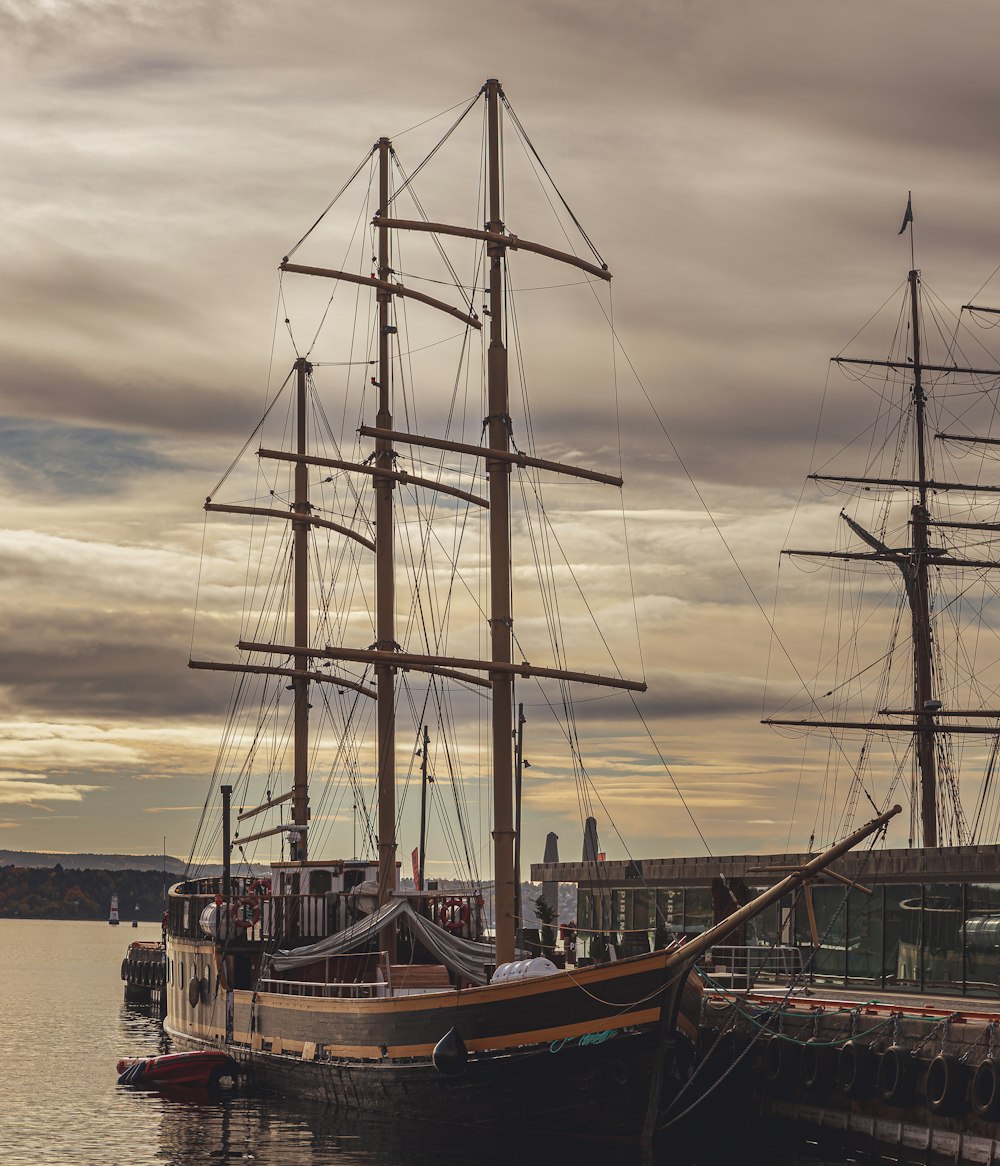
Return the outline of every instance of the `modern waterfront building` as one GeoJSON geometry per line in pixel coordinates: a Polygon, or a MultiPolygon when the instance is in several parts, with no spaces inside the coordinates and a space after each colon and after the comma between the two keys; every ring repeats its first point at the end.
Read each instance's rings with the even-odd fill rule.
{"type": "MultiPolygon", "coordinates": [[[[729,941],[733,944],[797,949],[806,972],[818,983],[997,998],[1000,994],[1000,846],[970,846],[875,851],[849,854],[839,863],[836,877],[826,876],[795,899],[781,902],[729,941]]],[[[808,859],[804,854],[543,863],[531,865],[532,880],[569,882],[578,885],[575,945],[578,960],[584,962],[634,954],[704,930],[808,859]]]]}

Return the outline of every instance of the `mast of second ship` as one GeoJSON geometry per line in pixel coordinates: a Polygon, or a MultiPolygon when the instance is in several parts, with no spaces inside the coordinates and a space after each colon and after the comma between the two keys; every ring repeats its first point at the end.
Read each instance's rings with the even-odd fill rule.
{"type": "MultiPolygon", "coordinates": [[[[514,830],[513,817],[513,675],[507,670],[491,672],[492,724],[494,879],[494,904],[497,966],[515,958],[514,830]]],[[[490,614],[491,662],[509,665],[512,660],[512,617],[510,551],[510,462],[486,459],[489,481],[490,614]]],[[[504,334],[504,246],[494,241],[487,244],[490,329],[487,365],[487,436],[489,449],[508,454],[510,446],[507,357],[504,334]]],[[[496,235],[503,233],[499,114],[500,82],[490,78],[485,85],[487,109],[488,207],[487,231],[496,235]]]]}
{"type": "MultiPolygon", "coordinates": [[[[309,664],[309,621],[308,558],[309,524],[308,467],[305,461],[299,460],[294,467],[293,572],[294,669],[296,674],[292,679],[294,702],[292,822],[298,829],[289,833],[289,854],[292,861],[306,861],[308,852],[309,801],[308,794],[309,720],[309,681],[306,675],[309,664]]],[[[307,379],[312,367],[304,357],[296,360],[296,452],[301,458],[307,454],[307,425],[306,421],[307,379]]]]}
{"type": "Polygon", "coordinates": [[[936,752],[933,707],[931,627],[928,575],[928,526],[930,519],[927,507],[928,483],[926,457],[925,398],[922,381],[921,344],[919,307],[919,273],[912,268],[908,274],[912,325],[913,393],[917,466],[917,500],[911,508],[912,548],[909,567],[909,590],[914,666],[914,707],[919,727],[916,736],[917,767],[920,779],[921,820],[924,847],[938,846],[936,752]]]}
{"type": "MultiPolygon", "coordinates": [[[[783,554],[845,560],[872,560],[894,565],[902,575],[911,621],[913,708],[901,712],[912,715],[912,721],[819,721],[769,717],[763,722],[774,725],[820,725],[826,728],[874,729],[878,731],[913,733],[920,806],[921,844],[926,847],[938,847],[941,833],[938,812],[937,735],[949,732],[995,736],[994,727],[941,725],[939,716],[986,717],[1000,715],[990,710],[965,709],[941,711],[941,703],[934,696],[933,640],[929,578],[929,566],[995,570],[1000,562],[987,559],[973,559],[954,554],[947,546],[930,546],[929,531],[931,526],[960,528],[977,527],[980,523],[933,519],[928,508],[929,495],[937,490],[1000,491],[998,486],[940,481],[929,476],[924,372],[1000,376],[996,369],[926,363],[923,358],[920,319],[920,274],[914,265],[907,274],[911,333],[911,355],[903,359],[876,360],[837,356],[834,363],[887,367],[912,375],[915,467],[915,478],[810,474],[813,480],[874,486],[905,487],[916,492],[910,512],[910,547],[894,548],[842,511],[845,522],[871,548],[865,552],[845,551],[786,550],[783,554]]],[[[937,434],[941,438],[976,442],[984,439],[968,435],[937,434]]],[[[895,715],[899,710],[882,709],[880,714],[895,715]]]]}
{"type": "MultiPolygon", "coordinates": [[[[395,889],[396,880],[395,711],[394,669],[390,664],[376,663],[374,667],[377,698],[377,731],[378,847],[378,905],[383,905],[395,889]]],[[[398,650],[395,635],[395,585],[394,576],[393,479],[387,473],[374,475],[375,505],[375,590],[376,650],[390,652],[398,650]]],[[[390,345],[390,291],[382,285],[377,292],[378,336],[377,392],[378,404],[376,427],[384,432],[392,429],[390,345]]],[[[387,137],[378,140],[379,172],[378,279],[387,282],[390,276],[389,229],[380,222],[388,217],[391,144],[387,137]]],[[[391,472],[393,468],[392,441],[380,436],[375,442],[375,467],[391,472]]],[[[382,932],[382,946],[389,954],[390,964],[395,958],[395,927],[393,923],[382,932]]]]}

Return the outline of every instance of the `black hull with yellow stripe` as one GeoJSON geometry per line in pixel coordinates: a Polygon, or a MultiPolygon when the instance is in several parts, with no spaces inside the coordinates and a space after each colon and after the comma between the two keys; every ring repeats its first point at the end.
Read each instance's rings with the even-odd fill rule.
{"type": "MultiPolygon", "coordinates": [[[[373,999],[316,998],[265,992],[235,991],[232,1044],[225,1043],[225,992],[204,993],[193,1006],[181,983],[172,983],[166,1029],[179,1048],[225,1047],[261,1087],[283,1094],[372,1113],[474,1125],[511,1125],[528,1130],[536,1120],[549,1131],[639,1136],[649,1103],[651,1083],[658,1079],[657,1108],[664,1107],[692,1064],[702,995],[698,978],[666,968],[666,954],[660,951],[606,965],[570,970],[512,983],[373,999]],[[434,1065],[434,1048],[451,1029],[460,1037],[468,1058],[458,1072],[443,1072],[434,1065]]],[[[174,939],[170,958],[187,968],[210,965],[212,943],[174,939]]]]}

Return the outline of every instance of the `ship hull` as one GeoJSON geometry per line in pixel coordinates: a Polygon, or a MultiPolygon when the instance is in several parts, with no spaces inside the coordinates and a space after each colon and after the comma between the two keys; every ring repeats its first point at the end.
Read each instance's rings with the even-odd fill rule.
{"type": "MultiPolygon", "coordinates": [[[[600,1046],[565,1048],[554,1054],[549,1045],[529,1046],[512,1053],[471,1058],[461,1076],[444,1076],[426,1059],[403,1064],[339,1060],[307,1062],[297,1057],[230,1047],[227,1051],[250,1076],[256,1088],[288,1097],[318,1102],[334,1108],[379,1115],[467,1126],[516,1128],[521,1131],[568,1132],[639,1137],[645,1113],[657,1044],[653,1032],[630,1033],[600,1046]]],[[[177,1048],[194,1051],[214,1047],[205,1042],[174,1036],[177,1048]]],[[[671,1083],[662,1101],[667,1104],[676,1086],[671,1083]]]]}
{"type": "Polygon", "coordinates": [[[329,999],[234,991],[233,1042],[225,1043],[224,992],[186,1008],[181,991],[171,992],[172,1011],[164,1025],[178,1050],[225,1049],[265,1090],[371,1114],[419,1116],[428,1120],[478,1126],[498,1126],[637,1137],[641,1132],[657,1064],[661,1063],[659,1106],[666,1105],[692,1066],[701,996],[699,981],[684,974],[684,988],[677,999],[676,975],[666,972],[662,951],[613,965],[554,974],[534,981],[369,1000],[329,999]],[[452,1028],[460,1036],[468,1058],[453,1072],[441,1072],[434,1064],[434,1048],[452,1028]]]}

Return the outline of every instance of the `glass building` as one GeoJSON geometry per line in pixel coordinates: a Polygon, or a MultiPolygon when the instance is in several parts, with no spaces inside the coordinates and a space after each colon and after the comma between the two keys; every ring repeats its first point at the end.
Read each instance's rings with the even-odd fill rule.
{"type": "MultiPolygon", "coordinates": [[[[803,966],[814,981],[827,984],[995,998],[1000,996],[1000,846],[851,852],[833,868],[846,882],[827,875],[769,908],[724,943],[797,949],[803,966]]],[[[713,859],[672,859],[534,864],[532,879],[573,883],[578,886],[575,944],[578,961],[600,960],[631,955],[703,932],[810,858],[807,854],[733,856],[713,859]]]]}

